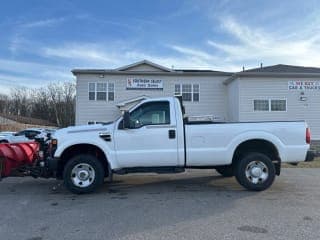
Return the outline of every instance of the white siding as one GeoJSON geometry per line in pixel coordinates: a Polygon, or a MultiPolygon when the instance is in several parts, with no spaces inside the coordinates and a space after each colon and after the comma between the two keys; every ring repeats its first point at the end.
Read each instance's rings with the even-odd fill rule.
{"type": "Polygon", "coordinates": [[[235,122],[239,121],[239,80],[237,79],[228,84],[228,111],[229,121],[235,122]]]}
{"type": "Polygon", "coordinates": [[[303,95],[309,99],[306,101],[300,101],[300,95],[301,91],[288,90],[288,81],[293,80],[316,80],[314,79],[303,79],[281,78],[258,78],[240,78],[239,80],[239,121],[270,121],[277,120],[281,121],[300,120],[305,120],[311,128],[313,139],[320,139],[320,91],[304,91],[305,95],[303,95]],[[253,100],[256,99],[287,99],[287,112],[255,112],[253,106],[253,100]]]}
{"type": "Polygon", "coordinates": [[[88,121],[108,121],[113,120],[121,113],[116,106],[117,103],[140,96],[145,95],[151,97],[157,97],[174,96],[174,85],[181,83],[200,84],[200,102],[185,102],[186,112],[189,115],[213,115],[223,120],[227,120],[227,87],[223,83],[224,77],[202,76],[160,76],[156,74],[146,76],[140,75],[105,75],[104,78],[100,78],[98,74],[77,74],[77,92],[76,115],[76,124],[87,124],[88,121]],[[100,101],[88,101],[88,82],[115,82],[115,98],[114,102],[100,101]],[[138,77],[152,79],[163,79],[163,90],[126,90],[127,78],[130,77],[138,77]]]}

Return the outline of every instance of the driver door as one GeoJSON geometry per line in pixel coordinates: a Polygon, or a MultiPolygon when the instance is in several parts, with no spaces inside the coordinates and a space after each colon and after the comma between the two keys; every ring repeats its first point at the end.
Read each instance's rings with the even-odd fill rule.
{"type": "Polygon", "coordinates": [[[178,166],[178,157],[176,129],[176,123],[172,121],[175,120],[174,114],[174,110],[170,109],[170,105],[169,101],[160,101],[155,102],[148,102],[139,106],[130,113],[130,129],[121,129],[122,125],[120,121],[119,128],[115,132],[115,144],[117,159],[120,166],[124,168],[131,167],[147,167],[170,166],[178,166]]]}

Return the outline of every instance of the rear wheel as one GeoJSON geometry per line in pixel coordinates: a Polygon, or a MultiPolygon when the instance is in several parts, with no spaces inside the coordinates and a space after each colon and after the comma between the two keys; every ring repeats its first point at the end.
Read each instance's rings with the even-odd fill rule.
{"type": "Polygon", "coordinates": [[[89,193],[94,191],[103,184],[104,178],[104,168],[100,161],[95,157],[91,155],[85,154],[80,154],[70,159],[67,163],[64,169],[63,176],[64,183],[67,189],[74,193],[80,194],[81,193],[89,193]]]}
{"type": "Polygon", "coordinates": [[[275,178],[276,173],[274,165],[269,157],[263,154],[259,153],[249,153],[242,158],[237,164],[235,170],[235,175],[238,182],[244,187],[249,190],[257,191],[261,191],[269,188],[272,184],[275,178]]]}
{"type": "Polygon", "coordinates": [[[233,165],[228,165],[230,166],[220,166],[215,168],[218,173],[224,177],[232,177],[234,176],[234,172],[232,166],[233,165]]]}

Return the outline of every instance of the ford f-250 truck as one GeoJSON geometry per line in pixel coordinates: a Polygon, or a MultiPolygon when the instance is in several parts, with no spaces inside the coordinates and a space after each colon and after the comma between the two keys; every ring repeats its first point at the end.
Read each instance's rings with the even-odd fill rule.
{"type": "Polygon", "coordinates": [[[276,175],[280,175],[281,163],[297,163],[301,161],[310,161],[314,158],[309,150],[310,144],[310,131],[305,121],[289,122],[263,122],[227,123],[203,121],[199,122],[190,122],[184,115],[184,109],[181,99],[174,97],[149,99],[140,102],[129,111],[124,112],[123,116],[111,123],[71,127],[58,130],[53,135],[50,146],[52,157],[47,161],[48,169],[58,178],[63,178],[66,188],[75,193],[85,193],[93,191],[103,184],[105,177],[111,178],[113,174],[121,174],[141,172],[172,173],[183,172],[186,168],[215,169],[222,175],[228,177],[234,176],[241,185],[247,189],[259,191],[264,190],[271,186],[276,175]]]}

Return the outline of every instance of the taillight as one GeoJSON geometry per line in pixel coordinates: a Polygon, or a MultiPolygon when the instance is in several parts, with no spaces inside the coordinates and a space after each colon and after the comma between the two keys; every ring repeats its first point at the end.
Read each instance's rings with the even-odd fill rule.
{"type": "Polygon", "coordinates": [[[306,143],[309,144],[311,143],[311,133],[309,128],[306,128],[306,143]]]}

